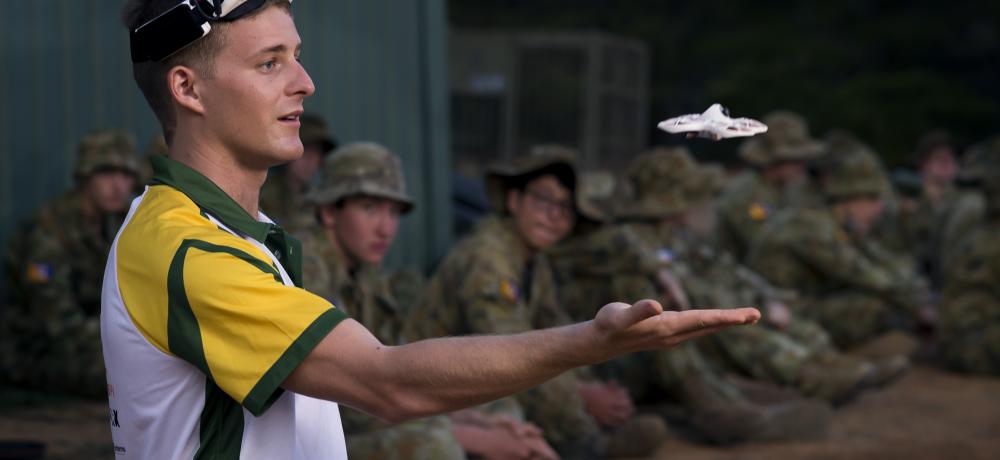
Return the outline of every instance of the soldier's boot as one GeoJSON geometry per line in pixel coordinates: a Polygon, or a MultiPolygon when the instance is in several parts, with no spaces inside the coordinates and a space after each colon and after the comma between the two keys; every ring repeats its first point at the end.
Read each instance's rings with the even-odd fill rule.
{"type": "Polygon", "coordinates": [[[844,404],[852,400],[866,388],[874,385],[877,377],[877,371],[876,366],[865,360],[837,353],[826,353],[815,357],[804,364],[800,370],[797,388],[806,396],[825,400],[836,406],[844,404]]]}
{"type": "Polygon", "coordinates": [[[684,397],[690,412],[689,418],[692,425],[711,442],[719,444],[730,444],[748,441],[769,441],[815,439],[825,435],[833,410],[824,402],[796,397],[785,401],[763,404],[751,402],[734,386],[720,379],[700,377],[686,379],[684,383],[684,397]]]}
{"type": "Polygon", "coordinates": [[[919,350],[920,344],[918,340],[913,336],[901,331],[890,331],[870,340],[851,350],[849,354],[870,360],[876,360],[900,356],[911,357],[919,350]]]}
{"type": "Polygon", "coordinates": [[[608,434],[606,444],[606,457],[643,457],[652,455],[658,447],[664,443],[669,437],[669,430],[661,417],[649,414],[641,414],[632,417],[623,425],[608,434]]]}

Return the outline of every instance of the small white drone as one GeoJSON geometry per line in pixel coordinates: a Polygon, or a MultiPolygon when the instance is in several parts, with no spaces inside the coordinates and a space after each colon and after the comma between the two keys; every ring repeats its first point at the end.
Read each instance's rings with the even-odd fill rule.
{"type": "Polygon", "coordinates": [[[657,125],[659,129],[671,133],[695,133],[701,137],[707,137],[717,140],[724,138],[753,136],[767,131],[768,127],[763,123],[757,120],[748,118],[730,118],[728,110],[716,102],[701,114],[689,114],[667,119],[657,125]]]}

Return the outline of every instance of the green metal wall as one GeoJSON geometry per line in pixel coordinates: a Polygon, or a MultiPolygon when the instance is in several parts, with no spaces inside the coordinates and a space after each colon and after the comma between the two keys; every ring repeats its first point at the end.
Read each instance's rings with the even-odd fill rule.
{"type": "MultiPolygon", "coordinates": [[[[303,61],[318,89],[306,103],[306,110],[324,115],[339,141],[369,140],[383,143],[402,157],[410,190],[419,206],[403,220],[401,235],[389,257],[389,264],[426,266],[445,251],[450,241],[449,167],[445,0],[296,0],[292,7],[303,43],[303,61]]],[[[88,130],[115,126],[133,132],[142,150],[159,128],[131,78],[127,34],[118,19],[123,0],[33,0],[29,1],[0,1],[0,61],[5,65],[0,73],[0,243],[5,243],[13,227],[46,200],[71,186],[71,172],[77,140],[88,130]]]]}

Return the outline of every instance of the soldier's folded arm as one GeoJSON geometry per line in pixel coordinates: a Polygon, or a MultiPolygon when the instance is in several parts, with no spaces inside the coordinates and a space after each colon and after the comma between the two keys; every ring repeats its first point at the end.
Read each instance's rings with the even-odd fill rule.
{"type": "Polygon", "coordinates": [[[670,348],[684,341],[736,325],[755,323],[761,317],[757,309],[666,311],[655,301],[644,300],[633,305],[614,303],[604,306],[593,320],[566,326],[511,335],[436,338],[400,346],[388,346],[381,343],[359,323],[349,319],[340,323],[312,350],[283,383],[284,388],[302,394],[346,404],[391,422],[451,411],[485,402],[527,389],[572,368],[605,361],[620,354],[644,350],[670,348]]]}

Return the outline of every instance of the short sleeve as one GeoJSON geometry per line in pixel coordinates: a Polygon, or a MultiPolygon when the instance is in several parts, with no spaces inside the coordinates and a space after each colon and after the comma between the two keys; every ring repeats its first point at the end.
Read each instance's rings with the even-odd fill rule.
{"type": "Polygon", "coordinates": [[[189,239],[180,249],[171,264],[168,279],[169,308],[168,313],[168,347],[171,352],[198,367],[224,391],[255,415],[262,414],[281,393],[280,385],[311,351],[347,315],[322,298],[299,288],[283,284],[276,269],[262,260],[233,247],[216,245],[189,239]]]}

